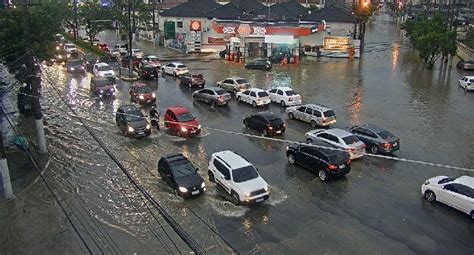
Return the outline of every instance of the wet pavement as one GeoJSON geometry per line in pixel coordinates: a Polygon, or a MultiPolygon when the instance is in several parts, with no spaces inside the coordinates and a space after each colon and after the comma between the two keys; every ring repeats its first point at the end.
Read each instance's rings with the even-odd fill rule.
{"type": "MultiPolygon", "coordinates": [[[[191,110],[205,128],[199,137],[189,139],[179,138],[162,131],[144,139],[136,140],[123,137],[116,126],[113,113],[119,105],[130,103],[128,93],[129,83],[119,81],[117,98],[113,100],[95,100],[89,92],[90,75],[70,75],[62,68],[52,67],[45,74],[54,85],[44,85],[44,104],[51,161],[45,175],[67,206],[72,219],[94,253],[139,253],[144,254],[185,253],[190,251],[156,210],[140,195],[113,161],[104,153],[58,96],[56,88],[69,105],[75,110],[154,199],[210,254],[231,253],[233,249],[243,254],[387,254],[436,253],[471,254],[474,250],[474,223],[467,215],[441,204],[430,204],[421,199],[420,186],[427,178],[437,175],[457,176],[470,173],[389,160],[365,157],[354,162],[351,171],[346,177],[324,183],[316,175],[296,166],[287,165],[285,153],[286,143],[223,133],[218,130],[257,134],[242,127],[242,118],[247,113],[269,110],[282,115],[287,123],[287,130],[282,139],[294,141],[304,140],[304,133],[312,129],[307,123],[287,120],[283,108],[274,104],[259,110],[232,100],[228,106],[212,108],[208,105],[191,101],[191,89],[179,86],[177,80],[169,76],[147,83],[157,91],[160,113],[170,106],[181,105],[191,110]],[[229,202],[221,190],[207,180],[207,163],[212,152],[232,149],[255,164],[271,189],[271,199],[255,207],[238,207],[229,202]],[[206,180],[208,190],[203,196],[185,200],[176,196],[158,176],[156,164],[160,156],[172,152],[182,152],[192,160],[206,180]]],[[[291,86],[302,95],[306,103],[321,103],[335,110],[338,122],[334,127],[345,127],[356,124],[373,123],[386,127],[401,138],[401,149],[395,156],[471,168],[474,162],[474,132],[472,126],[474,122],[474,93],[466,93],[456,85],[463,73],[456,69],[438,65],[432,70],[426,70],[418,56],[390,16],[381,13],[368,27],[366,52],[362,60],[332,59],[306,59],[298,66],[275,66],[271,72],[245,70],[242,65],[219,60],[212,56],[185,55],[169,49],[156,48],[143,41],[138,46],[147,53],[156,53],[164,62],[177,60],[187,64],[192,71],[203,73],[208,86],[231,75],[244,77],[257,87],[267,89],[276,86],[291,86]]],[[[64,231],[64,236],[48,239],[48,245],[32,242],[34,234],[22,236],[20,227],[5,237],[15,243],[1,248],[7,253],[18,251],[67,251],[78,253],[85,251],[67,224],[57,210],[46,226],[32,230],[37,234],[64,231]]],[[[52,203],[43,189],[36,187],[35,204],[52,203]]],[[[103,37],[111,45],[115,43],[115,38],[109,33],[103,37]]]]}

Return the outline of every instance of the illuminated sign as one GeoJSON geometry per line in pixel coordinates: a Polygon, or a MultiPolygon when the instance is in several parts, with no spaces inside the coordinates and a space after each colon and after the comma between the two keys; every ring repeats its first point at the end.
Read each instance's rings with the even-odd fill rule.
{"type": "Polygon", "coordinates": [[[323,48],[326,50],[346,50],[349,48],[351,39],[348,37],[324,37],[323,48]]]}
{"type": "Polygon", "coordinates": [[[265,39],[264,42],[266,43],[285,44],[295,44],[295,40],[293,36],[279,35],[265,35],[265,39]]]}
{"type": "Polygon", "coordinates": [[[190,31],[201,31],[201,21],[191,21],[190,24],[190,31]]]}

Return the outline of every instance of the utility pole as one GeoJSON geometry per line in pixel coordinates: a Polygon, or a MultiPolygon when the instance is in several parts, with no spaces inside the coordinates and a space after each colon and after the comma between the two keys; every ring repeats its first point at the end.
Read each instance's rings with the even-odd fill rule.
{"type": "Polygon", "coordinates": [[[78,29],[79,31],[78,22],[78,13],[77,4],[77,0],[73,0],[74,16],[75,14],[74,20],[75,18],[74,22],[75,22],[74,28],[75,26],[74,33],[74,39],[77,39],[78,35],[78,29]]]}
{"type": "Polygon", "coordinates": [[[22,6],[23,10],[24,26],[24,36],[26,44],[27,58],[26,64],[28,73],[27,84],[31,86],[33,107],[34,112],[35,124],[37,133],[37,137],[38,147],[40,153],[47,153],[46,143],[45,139],[44,130],[44,126],[42,118],[41,106],[39,101],[40,95],[39,91],[41,82],[39,75],[39,66],[37,66],[38,61],[35,57],[32,51],[30,33],[30,22],[28,8],[29,3],[27,1],[29,0],[24,0],[22,6]]]}
{"type": "Polygon", "coordinates": [[[132,60],[132,26],[131,19],[132,5],[131,1],[133,0],[128,0],[128,33],[129,41],[128,45],[129,71],[129,76],[131,79],[132,75],[132,69],[133,65],[132,60]]]}

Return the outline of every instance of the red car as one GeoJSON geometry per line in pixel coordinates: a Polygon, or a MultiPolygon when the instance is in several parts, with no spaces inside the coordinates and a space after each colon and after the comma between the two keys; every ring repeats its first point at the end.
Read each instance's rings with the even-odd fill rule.
{"type": "Polygon", "coordinates": [[[164,116],[164,121],[165,127],[169,128],[171,132],[183,137],[189,137],[198,135],[201,131],[201,126],[199,123],[189,110],[184,107],[180,106],[176,106],[167,109],[164,116]]]}
{"type": "Polygon", "coordinates": [[[98,45],[99,49],[103,51],[104,52],[108,52],[109,50],[108,45],[104,43],[102,44],[100,44],[98,45]]]}
{"type": "Polygon", "coordinates": [[[149,87],[144,83],[139,82],[135,82],[130,88],[129,92],[131,99],[132,102],[135,102],[139,104],[155,104],[156,102],[156,93],[149,87]]]}

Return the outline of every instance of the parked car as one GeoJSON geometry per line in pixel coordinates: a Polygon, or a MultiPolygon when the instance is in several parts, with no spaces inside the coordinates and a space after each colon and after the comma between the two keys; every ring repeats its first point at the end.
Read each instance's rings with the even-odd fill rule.
{"type": "Polygon", "coordinates": [[[336,123],[336,116],[333,110],[324,105],[316,104],[305,104],[305,105],[289,107],[285,111],[290,119],[297,119],[306,122],[310,123],[312,127],[322,126],[325,127],[336,123]]]}
{"type": "Polygon", "coordinates": [[[252,88],[241,92],[237,92],[236,97],[237,97],[237,101],[241,102],[245,102],[252,105],[253,107],[262,106],[270,104],[270,98],[267,92],[264,90],[257,88],[252,88]]]}
{"type": "Polygon", "coordinates": [[[253,69],[262,70],[268,71],[272,69],[272,64],[270,61],[261,59],[259,60],[251,61],[246,64],[245,67],[245,68],[249,69],[253,69]]]}
{"type": "Polygon", "coordinates": [[[140,104],[155,104],[156,102],[156,95],[154,91],[146,84],[141,82],[136,82],[134,83],[133,83],[129,90],[129,94],[131,98],[131,101],[140,104]]]}
{"type": "Polygon", "coordinates": [[[457,67],[464,70],[474,70],[474,61],[471,60],[470,62],[469,60],[467,61],[462,60],[457,63],[457,67]]]}
{"type": "Polygon", "coordinates": [[[305,134],[306,140],[309,144],[317,140],[325,142],[330,144],[340,149],[347,151],[350,155],[350,159],[355,159],[359,158],[363,156],[365,152],[365,144],[361,141],[353,134],[345,130],[337,128],[333,128],[329,129],[318,129],[309,131],[305,134]]]}
{"type": "Polygon", "coordinates": [[[117,49],[120,51],[121,55],[127,55],[128,48],[127,45],[123,44],[117,44],[112,48],[117,49]]]}
{"type": "Polygon", "coordinates": [[[95,95],[93,96],[101,98],[109,96],[111,97],[115,97],[115,82],[113,79],[104,77],[92,77],[90,86],[91,92],[95,95]]]}
{"type": "Polygon", "coordinates": [[[111,59],[118,59],[122,56],[121,55],[120,49],[113,48],[108,50],[108,54],[111,59]]]}
{"type": "Polygon", "coordinates": [[[107,44],[106,43],[102,43],[98,45],[98,48],[104,52],[109,52],[109,49],[107,44]]]}
{"type": "Polygon", "coordinates": [[[282,118],[278,116],[272,112],[262,112],[251,114],[243,118],[243,123],[246,128],[250,128],[255,130],[261,133],[265,136],[269,136],[278,134],[282,134],[285,132],[286,126],[282,118]]]}
{"type": "Polygon", "coordinates": [[[302,102],[302,97],[291,88],[287,87],[277,87],[267,91],[270,96],[271,101],[277,103],[281,104],[282,107],[300,105],[302,102]]]}
{"type": "Polygon", "coordinates": [[[357,126],[352,126],[347,130],[352,133],[360,139],[365,145],[367,150],[374,154],[382,153],[386,153],[390,154],[400,149],[400,142],[399,138],[394,135],[389,131],[382,127],[372,124],[365,124],[357,126]]]}
{"type": "Polygon", "coordinates": [[[217,87],[220,87],[227,91],[232,92],[235,94],[240,91],[243,91],[251,88],[251,84],[246,80],[242,78],[238,77],[230,77],[232,78],[227,78],[221,81],[217,82],[217,87]]]}
{"type": "Polygon", "coordinates": [[[142,65],[149,65],[160,68],[161,67],[161,63],[158,58],[157,56],[153,55],[147,55],[143,57],[142,61],[142,65]]]}
{"type": "Polygon", "coordinates": [[[64,45],[64,50],[69,54],[74,53],[72,52],[76,52],[78,51],[76,45],[75,45],[71,43],[67,43],[65,44],[64,45]]]}
{"type": "Polygon", "coordinates": [[[139,49],[135,48],[132,48],[132,57],[138,59],[142,59],[144,56],[144,52],[139,49]]]}
{"type": "Polygon", "coordinates": [[[268,199],[270,195],[269,186],[259,174],[256,168],[249,162],[241,156],[232,151],[228,150],[224,151],[212,153],[208,168],[209,181],[218,183],[232,198],[232,202],[237,205],[244,204],[259,203],[268,199]]]}
{"type": "Polygon", "coordinates": [[[427,180],[421,187],[421,193],[426,200],[430,202],[438,201],[463,212],[469,215],[474,221],[474,177],[466,176],[462,176],[455,179],[445,176],[437,176],[427,180]]]}
{"type": "Polygon", "coordinates": [[[466,90],[474,90],[474,76],[463,76],[458,82],[459,86],[466,90]]]}
{"type": "Polygon", "coordinates": [[[115,72],[112,68],[112,67],[108,65],[109,64],[102,62],[98,62],[100,63],[96,63],[93,68],[93,74],[98,77],[105,77],[116,78],[115,72]]]}
{"type": "Polygon", "coordinates": [[[325,181],[329,178],[334,178],[343,176],[350,172],[351,164],[351,160],[348,152],[331,149],[333,146],[324,142],[319,142],[319,141],[310,145],[306,145],[301,143],[294,143],[287,146],[286,152],[288,163],[293,165],[296,164],[308,169],[313,172],[317,173],[320,180],[325,181]]]}
{"type": "Polygon", "coordinates": [[[85,61],[85,66],[87,70],[88,71],[92,72],[93,68],[93,67],[98,61],[98,59],[96,55],[91,53],[88,53],[83,56],[84,63],[85,61]]]}
{"type": "Polygon", "coordinates": [[[202,74],[192,74],[188,72],[184,73],[179,76],[180,80],[180,85],[184,85],[190,87],[190,88],[194,87],[198,87],[202,88],[204,87],[206,82],[202,74]]]}
{"type": "Polygon", "coordinates": [[[141,78],[147,80],[157,80],[159,76],[159,68],[151,65],[145,64],[140,67],[138,73],[141,78]]]}
{"type": "Polygon", "coordinates": [[[164,116],[164,121],[165,127],[169,128],[169,130],[173,133],[183,137],[189,137],[198,135],[201,131],[201,126],[198,121],[187,108],[180,106],[176,106],[167,109],[164,116]]]}
{"type": "Polygon", "coordinates": [[[71,60],[67,61],[66,68],[68,72],[76,72],[85,73],[85,66],[83,61],[79,59],[73,59],[75,60],[71,60]]]}
{"type": "Polygon", "coordinates": [[[206,190],[205,183],[202,177],[197,173],[198,169],[194,167],[192,163],[183,155],[184,154],[179,153],[177,154],[172,154],[163,156],[158,162],[158,171],[163,180],[172,188],[174,189],[177,194],[183,197],[188,197],[195,196],[201,194],[206,190]]]}
{"type": "Polygon", "coordinates": [[[172,75],[176,77],[179,75],[181,75],[188,72],[189,71],[186,65],[183,64],[178,62],[173,62],[161,67],[162,68],[162,74],[163,76],[166,74],[172,75]]]}
{"type": "MultiPolygon", "coordinates": [[[[139,70],[140,64],[141,63],[140,59],[134,58],[132,58],[132,70],[139,70]]],[[[122,57],[121,59],[121,63],[122,67],[127,68],[129,68],[130,62],[130,58],[128,57],[122,57]]]]}
{"type": "Polygon", "coordinates": [[[151,126],[146,119],[142,112],[134,105],[125,105],[121,106],[117,109],[116,116],[116,122],[118,126],[122,132],[126,137],[143,137],[151,135],[151,126]]]}
{"type": "Polygon", "coordinates": [[[229,93],[222,89],[217,87],[211,87],[207,88],[201,89],[200,90],[193,92],[192,96],[193,100],[197,102],[201,101],[209,104],[214,107],[216,105],[227,105],[230,100],[231,100],[231,96],[229,93]]]}

